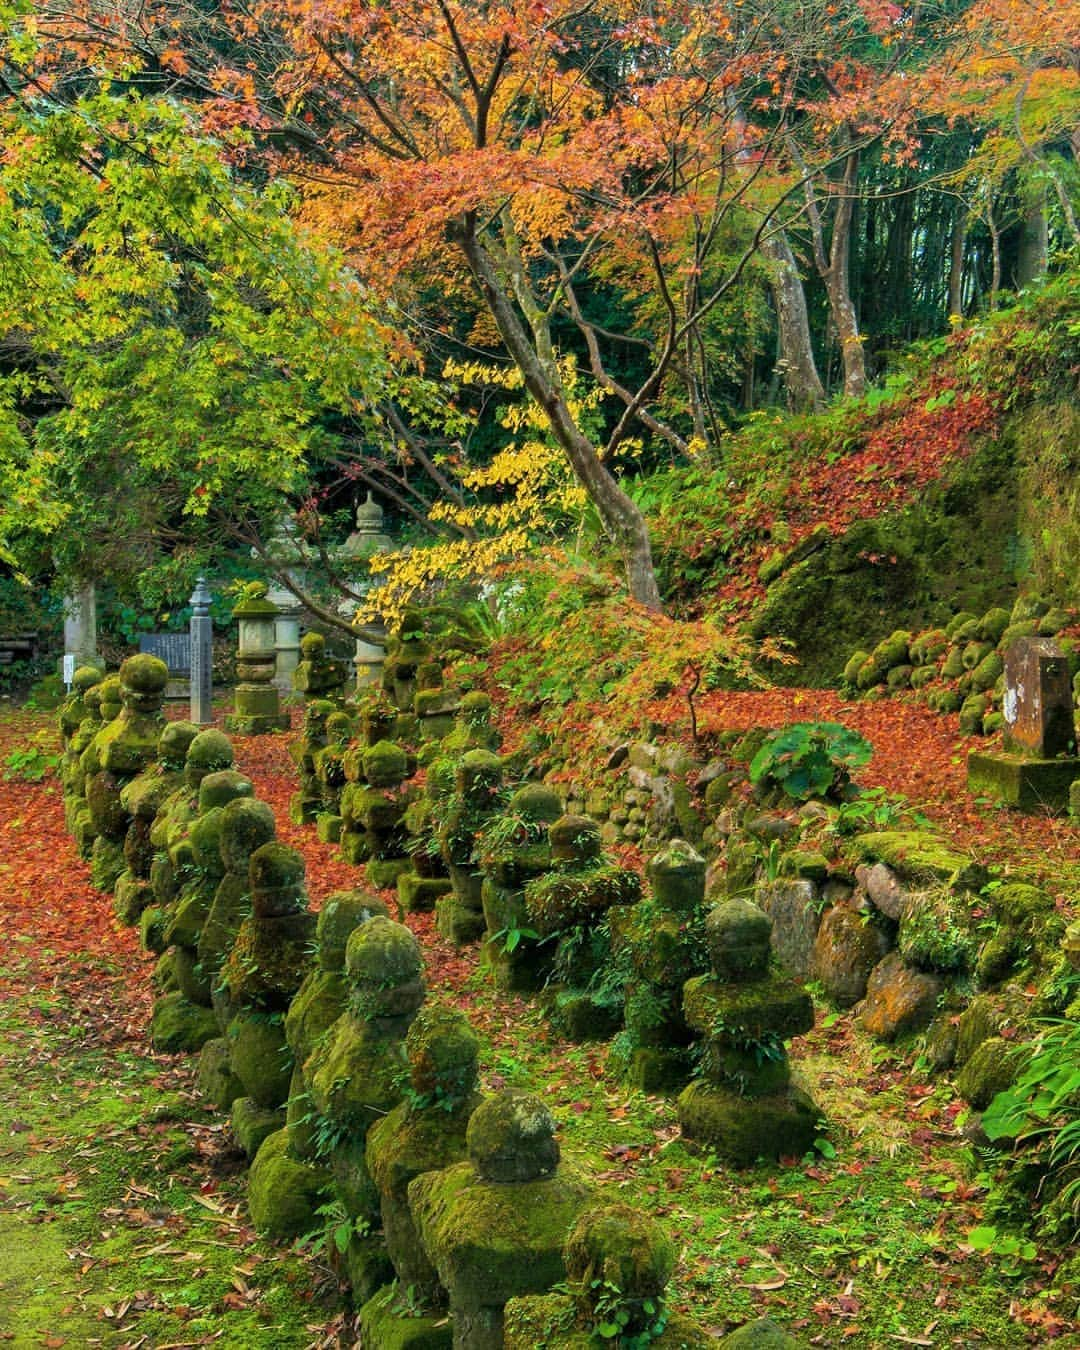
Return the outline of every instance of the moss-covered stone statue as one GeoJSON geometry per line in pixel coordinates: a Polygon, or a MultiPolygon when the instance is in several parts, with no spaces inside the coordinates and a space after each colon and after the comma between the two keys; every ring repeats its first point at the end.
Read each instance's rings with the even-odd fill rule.
{"type": "Polygon", "coordinates": [[[347,1008],[316,1045],[304,1067],[304,1081],[324,1139],[338,1203],[358,1229],[346,1254],[347,1273],[356,1302],[365,1302],[393,1276],[384,1243],[366,1233],[379,1227],[380,1197],[367,1169],[365,1154],[368,1131],[402,1100],[407,1077],[404,1038],[424,999],[423,960],[417,940],[406,927],[377,915],[357,927],[347,939],[345,961],[347,1008]]]}
{"type": "Polygon", "coordinates": [[[600,923],[612,906],[632,904],[640,898],[641,882],[638,873],[612,865],[603,856],[599,826],[590,817],[566,814],[551,824],[548,831],[554,871],[527,883],[524,894],[527,925],[542,940],[554,940],[553,980],[549,983],[545,1001],[552,1024],[571,1040],[607,1039],[618,1029],[622,1019],[622,990],[603,989],[600,977],[610,958],[610,941],[600,923]]]}
{"type": "Polygon", "coordinates": [[[504,1307],[511,1298],[546,1293],[566,1276],[563,1252],[568,1233],[591,1196],[588,1187],[571,1169],[562,1166],[552,1118],[543,1103],[533,1095],[509,1089],[483,1102],[472,1114],[465,1137],[469,1158],[442,1171],[422,1173],[408,1185],[408,1199],[413,1221],[425,1251],[449,1297],[455,1350],[503,1350],[504,1307]]]}
{"type": "Polygon", "coordinates": [[[474,857],[476,838],[486,824],[502,807],[502,765],[498,756],[486,750],[474,749],[464,754],[455,768],[455,789],[445,806],[438,834],[440,853],[447,866],[453,890],[437,902],[437,926],[440,933],[460,946],[476,940],[485,932],[482,892],[483,877],[474,857]]]}
{"type": "Polygon", "coordinates": [[[82,764],[85,774],[85,790],[91,819],[96,835],[91,853],[91,880],[100,890],[111,891],[126,867],[124,843],[131,819],[120,798],[124,786],[154,762],[163,725],[162,706],[169,673],[164,662],[146,653],[125,659],[118,675],[101,684],[103,725],[83,753],[82,764]],[[109,721],[105,712],[114,710],[113,698],[119,698],[120,706],[109,721]]]}
{"type": "Polygon", "coordinates": [[[706,860],[686,841],[675,839],[649,861],[646,872],[651,894],[638,905],[611,910],[612,953],[616,967],[625,972],[624,1028],[613,1044],[609,1064],[612,1072],[642,1091],[653,1092],[678,1091],[689,1081],[693,1066],[690,1047],[694,1037],[683,1015],[682,992],[685,981],[710,969],[704,938],[706,860]]]}
{"type": "Polygon", "coordinates": [[[124,853],[127,866],[117,881],[114,894],[117,917],[124,923],[135,923],[154,899],[151,875],[155,851],[150,837],[155,818],[166,800],[182,783],[187,752],[199,729],[189,722],[172,722],[166,724],[158,740],[156,762],[127,783],[121,791],[121,804],[131,819],[124,843],[124,853]]]}
{"type": "MultiPolygon", "coordinates": [[[[433,1324],[445,1317],[446,1294],[417,1234],[408,1201],[408,1186],[415,1177],[450,1166],[467,1158],[466,1135],[469,1118],[480,1102],[476,1092],[478,1042],[463,1012],[441,1005],[429,1003],[420,1011],[405,1040],[411,1086],[405,1099],[369,1131],[366,1150],[367,1167],[379,1193],[384,1237],[399,1286],[412,1289],[414,1301],[433,1324]]],[[[392,1333],[386,1319],[391,1313],[385,1300],[376,1299],[364,1322],[372,1344],[387,1344],[392,1333]]]]}
{"type": "Polygon", "coordinates": [[[670,1312],[665,1305],[665,1291],[675,1263],[675,1247],[654,1220],[627,1205],[606,1201],[594,1204],[580,1215],[565,1243],[566,1291],[512,1299],[505,1308],[504,1350],[532,1350],[540,1344],[557,1344],[561,1350],[590,1350],[619,1338],[664,1350],[706,1350],[717,1342],[687,1318],[670,1312]]]}
{"type": "Polygon", "coordinates": [[[704,929],[713,974],[694,977],[684,985],[683,1006],[687,1024],[700,1036],[701,1076],[679,1095],[677,1107],[684,1138],[738,1167],[760,1158],[773,1159],[788,1155],[800,1156],[812,1147],[822,1115],[804,1091],[792,1085],[785,1039],[813,1028],[813,1003],[804,988],[770,968],[770,918],[748,900],[731,899],[710,910],[704,929]]]}
{"type": "Polygon", "coordinates": [[[476,850],[483,875],[482,901],[487,933],[483,954],[499,988],[509,991],[535,991],[542,988],[551,972],[552,947],[526,935],[531,927],[525,900],[527,884],[551,871],[552,852],[548,829],[563,813],[561,801],[555,790],[541,783],[527,783],[512,794],[504,813],[492,817],[477,838],[476,850]]]}

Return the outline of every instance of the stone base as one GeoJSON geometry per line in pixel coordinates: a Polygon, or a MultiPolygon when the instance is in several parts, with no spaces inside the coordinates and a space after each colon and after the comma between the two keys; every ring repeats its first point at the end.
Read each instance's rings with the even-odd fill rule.
{"type": "Polygon", "coordinates": [[[452,1329],[445,1311],[432,1316],[409,1314],[404,1291],[399,1291],[395,1285],[389,1285],[380,1290],[361,1308],[359,1318],[363,1344],[387,1350],[451,1350],[453,1339],[452,1329]]]}
{"type": "Polygon", "coordinates": [[[486,926],[482,910],[475,909],[467,905],[455,894],[448,894],[436,902],[436,929],[440,935],[459,946],[466,945],[476,941],[483,936],[486,926]]]}
{"type": "Polygon", "coordinates": [[[289,809],[289,817],[292,823],[298,826],[310,824],[317,819],[324,809],[321,797],[308,797],[301,790],[290,796],[289,809]]]}
{"type": "Polygon", "coordinates": [[[1051,811],[1060,814],[1069,808],[1071,786],[1080,780],[1080,758],[1074,757],[1049,760],[1024,758],[1016,754],[972,752],[968,758],[968,789],[974,796],[986,796],[997,802],[1025,812],[1051,811]]]}
{"type": "Polygon", "coordinates": [[[317,836],[320,841],[326,843],[340,843],[343,822],[341,816],[328,812],[321,812],[316,816],[317,836]]]}
{"type": "Polygon", "coordinates": [[[717,1157],[735,1166],[747,1166],[759,1158],[774,1160],[789,1156],[800,1157],[813,1147],[821,1114],[807,1094],[796,1088],[773,1095],[748,1099],[714,1084],[696,1081],[686,1088],[678,1098],[677,1112],[685,1140],[715,1153],[717,1157]]]}
{"type": "Polygon", "coordinates": [[[369,861],[366,866],[366,872],[368,883],[377,889],[396,888],[398,878],[412,870],[412,861],[409,857],[398,859],[374,859],[369,861]]]}
{"type": "Polygon", "coordinates": [[[224,720],[224,729],[231,734],[245,736],[267,734],[277,731],[286,731],[290,729],[290,716],[287,712],[277,714],[228,714],[224,720]]]}
{"type": "Polygon", "coordinates": [[[580,1042],[608,1040],[618,1031],[622,1023],[622,1008],[600,1003],[585,991],[556,988],[545,1001],[547,1014],[554,1028],[569,1041],[580,1042]]]}
{"type": "Polygon", "coordinates": [[[446,878],[433,878],[421,877],[411,870],[398,876],[397,887],[401,909],[406,912],[428,912],[434,909],[437,901],[451,891],[451,882],[446,878]]]}

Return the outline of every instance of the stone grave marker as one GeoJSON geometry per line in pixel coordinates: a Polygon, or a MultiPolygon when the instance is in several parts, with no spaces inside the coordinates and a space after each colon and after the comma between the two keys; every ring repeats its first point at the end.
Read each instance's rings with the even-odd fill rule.
{"type": "Polygon", "coordinates": [[[1071,785],[1080,780],[1080,760],[1077,756],[1075,718],[1068,662],[1055,642],[1047,638],[1021,638],[1006,651],[1003,708],[1005,727],[1005,749],[1003,753],[972,752],[968,759],[968,790],[1023,811],[1064,811],[1068,806],[1071,785]]]}

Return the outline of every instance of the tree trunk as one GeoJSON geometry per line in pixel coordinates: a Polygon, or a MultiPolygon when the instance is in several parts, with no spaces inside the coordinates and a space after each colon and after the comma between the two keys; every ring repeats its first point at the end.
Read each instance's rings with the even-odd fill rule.
{"type": "Polygon", "coordinates": [[[860,397],[866,392],[867,382],[864,352],[849,282],[850,245],[858,168],[858,153],[854,152],[847,157],[844,177],[834,216],[828,267],[824,277],[833,319],[841,346],[844,372],[844,394],[849,397],[860,397]]]}
{"type": "Polygon", "coordinates": [[[1031,205],[1025,213],[1021,226],[1018,252],[1016,281],[1018,288],[1023,288],[1045,275],[1048,265],[1049,242],[1045,190],[1039,200],[1031,205]]]}
{"type": "Polygon", "coordinates": [[[466,227],[458,236],[464,255],[510,355],[521,372],[527,390],[545,414],[555,438],[564,451],[575,474],[596,507],[604,525],[622,557],[631,596],[649,610],[663,610],[653,563],[648,528],[640,511],[603,465],[592,443],[578,427],[558,381],[557,371],[546,367],[499,280],[498,271],[492,257],[476,234],[466,227]]]}
{"type": "Polygon", "coordinates": [[[777,317],[781,372],[789,404],[794,410],[818,410],[824,405],[825,395],[813,354],[805,294],[794,256],[785,233],[779,232],[762,240],[761,249],[770,263],[769,282],[777,317]]]}
{"type": "Polygon", "coordinates": [[[963,316],[963,273],[964,251],[967,229],[967,215],[965,209],[961,206],[954,221],[951,240],[951,260],[950,265],[948,311],[949,316],[963,316]]]}

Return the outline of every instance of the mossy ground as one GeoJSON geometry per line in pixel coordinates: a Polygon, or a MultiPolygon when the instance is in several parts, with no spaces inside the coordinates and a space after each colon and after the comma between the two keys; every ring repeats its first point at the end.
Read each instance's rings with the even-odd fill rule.
{"type": "MultiPolygon", "coordinates": [[[[222,1117],[201,1111],[191,1092],[193,1062],[152,1057],[133,1046],[118,1049],[101,1042],[101,1006],[51,990],[6,998],[0,1013],[0,1095],[5,1103],[0,1168],[0,1339],[17,1347],[194,1345],[211,1336],[238,1350],[275,1350],[312,1344],[312,1328],[328,1325],[336,1311],[337,1285],[316,1261],[257,1242],[244,1212],[242,1164],[225,1137],[222,1117]]],[[[16,949],[3,973],[17,974],[20,958],[16,949]]],[[[112,972],[89,970],[91,981],[112,972]]]]}

